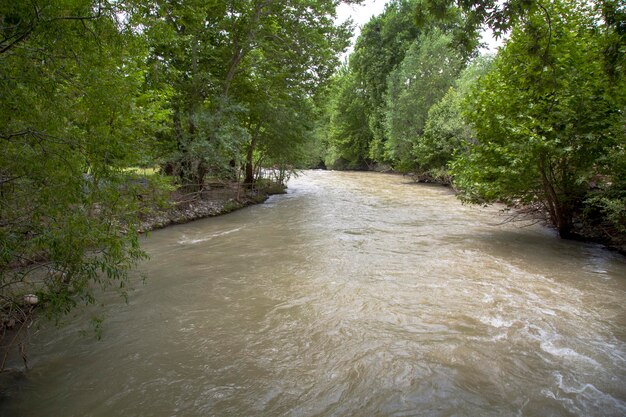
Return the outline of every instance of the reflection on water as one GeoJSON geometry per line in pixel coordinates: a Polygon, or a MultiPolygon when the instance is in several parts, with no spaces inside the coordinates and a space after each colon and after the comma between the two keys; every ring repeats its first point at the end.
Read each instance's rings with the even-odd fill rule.
{"type": "Polygon", "coordinates": [[[127,304],[109,295],[103,341],[80,336],[81,320],[59,331],[42,328],[31,351],[33,370],[10,391],[0,407],[3,416],[405,416],[626,416],[626,264],[624,258],[596,246],[558,240],[551,231],[537,226],[522,228],[512,224],[497,225],[498,210],[461,205],[447,188],[411,184],[399,176],[368,173],[309,172],[291,182],[289,195],[273,197],[268,203],[223,216],[157,231],[142,242],[152,259],[139,268],[147,277],[147,285],[139,284],[127,304]]]}

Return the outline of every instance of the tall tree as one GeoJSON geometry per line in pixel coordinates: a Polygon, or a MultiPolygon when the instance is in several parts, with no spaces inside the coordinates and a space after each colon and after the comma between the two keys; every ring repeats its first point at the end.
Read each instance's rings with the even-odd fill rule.
{"type": "Polygon", "coordinates": [[[107,284],[115,281],[123,288],[128,268],[142,256],[133,226],[137,213],[137,203],[122,167],[136,160],[139,138],[152,135],[151,125],[161,125],[151,114],[163,116],[143,86],[142,57],[146,56],[143,45],[121,19],[126,11],[116,2],[81,0],[35,0],[27,2],[0,2],[0,143],[2,147],[0,154],[0,314],[8,314],[23,324],[29,311],[20,297],[25,293],[35,293],[48,313],[55,316],[67,311],[80,300],[93,301],[93,283],[107,284]]]}
{"type": "Polygon", "coordinates": [[[229,71],[234,72],[240,62],[232,63],[234,55],[239,54],[231,45],[231,38],[242,36],[234,22],[241,14],[232,9],[242,2],[232,2],[231,8],[226,1],[205,1],[191,0],[183,3],[162,1],[138,1],[132,22],[142,29],[151,51],[148,61],[150,71],[148,82],[156,88],[165,89],[169,85],[172,91],[170,104],[173,115],[172,129],[161,137],[162,160],[167,162],[169,171],[178,176],[185,185],[194,186],[201,184],[208,170],[220,172],[228,169],[230,159],[237,158],[238,147],[230,144],[244,142],[247,136],[242,129],[238,129],[237,116],[243,109],[222,98],[222,93],[228,90],[231,82],[229,71]]]}
{"type": "Polygon", "coordinates": [[[429,109],[442,98],[456,79],[462,68],[462,58],[452,47],[452,37],[442,33],[438,28],[422,36],[410,48],[401,64],[389,77],[385,111],[385,125],[388,138],[386,149],[389,159],[393,160],[396,168],[402,171],[407,171],[423,168],[418,166],[413,149],[420,144],[429,109]]]}
{"type": "Polygon", "coordinates": [[[474,141],[475,135],[470,125],[463,116],[463,103],[477,81],[488,72],[491,61],[491,57],[478,57],[472,61],[455,82],[453,87],[448,90],[443,98],[429,109],[427,121],[424,126],[424,133],[414,147],[413,152],[417,165],[431,177],[436,180],[449,183],[448,165],[455,154],[464,150],[466,144],[474,141]]]}
{"type": "Polygon", "coordinates": [[[328,131],[328,139],[330,147],[327,164],[334,167],[344,169],[364,169],[369,162],[368,153],[371,137],[371,132],[368,125],[367,114],[367,100],[364,87],[358,80],[357,76],[344,66],[337,75],[335,81],[329,104],[330,121],[327,127],[328,131]]]}
{"type": "Polygon", "coordinates": [[[252,183],[253,159],[254,151],[260,151],[265,160],[286,161],[287,149],[293,148],[292,156],[297,160],[298,150],[312,127],[305,116],[310,110],[310,99],[328,82],[338,63],[338,54],[347,47],[349,33],[347,24],[336,27],[333,19],[337,2],[331,1],[318,2],[287,1],[269,3],[260,19],[253,47],[240,64],[240,74],[230,90],[230,98],[247,107],[249,116],[251,136],[245,151],[246,183],[252,183]]]}
{"type": "Polygon", "coordinates": [[[270,114],[265,115],[257,104],[287,94],[294,98],[310,96],[320,84],[329,78],[338,62],[337,54],[348,45],[349,25],[335,26],[333,18],[338,1],[326,0],[313,3],[299,0],[270,1],[266,0],[245,1],[231,0],[208,2],[188,2],[184,4],[154,2],[143,9],[143,24],[149,28],[150,38],[154,39],[153,59],[156,69],[167,74],[162,81],[173,83],[175,92],[174,108],[174,125],[170,161],[185,183],[201,184],[206,172],[228,168],[231,161],[244,161],[250,168],[257,141],[255,134],[263,131],[263,124],[270,114]],[[267,94],[270,86],[276,93],[267,94]],[[201,119],[204,127],[199,129],[201,119]]]}
{"type": "Polygon", "coordinates": [[[478,143],[454,164],[455,180],[467,200],[487,202],[499,200],[542,204],[561,237],[573,236],[573,221],[580,210],[591,184],[607,163],[606,156],[622,154],[625,144],[623,79],[616,84],[605,69],[604,48],[608,32],[588,2],[573,2],[551,1],[531,9],[521,23],[515,27],[505,49],[496,59],[493,69],[481,82],[466,104],[467,114],[475,129],[478,143]]]}
{"type": "Polygon", "coordinates": [[[416,0],[394,0],[387,4],[384,12],[379,16],[374,17],[364,26],[355,46],[355,50],[350,57],[350,68],[355,74],[355,82],[361,83],[366,102],[365,111],[370,132],[369,147],[369,154],[360,156],[376,162],[389,162],[385,152],[385,144],[387,140],[384,124],[384,114],[385,96],[388,84],[387,77],[402,61],[411,44],[418,38],[420,31],[415,22],[416,0]]]}

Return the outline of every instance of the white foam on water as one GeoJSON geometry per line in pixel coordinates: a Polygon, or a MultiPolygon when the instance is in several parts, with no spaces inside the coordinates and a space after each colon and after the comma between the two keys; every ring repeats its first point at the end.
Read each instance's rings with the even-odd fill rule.
{"type": "Polygon", "coordinates": [[[506,320],[502,318],[497,316],[495,317],[487,317],[483,316],[478,319],[484,324],[494,327],[498,328],[507,327],[507,328],[512,326],[515,321],[513,320],[506,320]]]}
{"type": "Polygon", "coordinates": [[[221,232],[214,233],[209,236],[201,238],[195,239],[183,239],[178,241],[179,244],[195,244],[208,241],[214,239],[214,238],[224,236],[238,231],[242,229],[242,227],[233,229],[221,232]]]}
{"type": "Polygon", "coordinates": [[[539,311],[543,314],[551,316],[556,316],[556,312],[550,309],[540,309],[539,311]]]}
{"type": "Polygon", "coordinates": [[[558,347],[554,345],[553,341],[549,340],[545,340],[540,343],[541,349],[545,352],[557,357],[562,358],[566,358],[572,360],[584,361],[589,363],[596,367],[601,368],[602,366],[598,362],[591,358],[585,355],[579,353],[573,349],[568,347],[558,347]]]}
{"type": "MultiPolygon", "coordinates": [[[[587,403],[593,405],[594,407],[604,409],[619,410],[622,415],[626,410],[626,402],[616,398],[611,395],[604,392],[599,389],[594,385],[590,383],[582,383],[577,386],[569,385],[564,382],[563,375],[559,372],[555,372],[554,374],[559,390],[565,394],[573,395],[582,403],[587,403]]],[[[569,404],[573,411],[580,413],[580,409],[574,406],[571,400],[563,398],[547,390],[542,390],[543,394],[558,400],[563,401],[569,404]]]]}

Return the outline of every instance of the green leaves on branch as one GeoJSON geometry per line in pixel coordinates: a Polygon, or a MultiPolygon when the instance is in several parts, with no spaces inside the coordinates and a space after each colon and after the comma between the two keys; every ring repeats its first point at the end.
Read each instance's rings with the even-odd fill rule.
{"type": "Polygon", "coordinates": [[[122,169],[145,158],[146,138],[163,129],[168,118],[161,93],[156,93],[144,85],[144,44],[120,17],[128,11],[118,2],[95,2],[87,0],[2,2],[0,9],[0,137],[0,314],[0,333],[10,324],[22,325],[28,321],[30,311],[22,299],[24,293],[37,294],[48,315],[57,318],[79,302],[93,302],[96,286],[114,284],[122,290],[126,285],[130,266],[143,257],[134,227],[141,205],[137,197],[147,187],[122,169]]]}
{"type": "MultiPolygon", "coordinates": [[[[623,80],[618,84],[611,80],[605,68],[603,48],[606,44],[605,29],[587,3],[554,2],[531,11],[513,31],[511,38],[494,63],[493,70],[485,77],[466,101],[467,115],[475,130],[477,143],[454,164],[455,181],[468,200],[489,202],[499,200],[541,204],[563,237],[569,237],[574,233],[573,224],[579,216],[592,187],[610,187],[613,181],[603,174],[613,176],[619,172],[616,166],[608,168],[606,155],[624,152],[624,117],[623,80]]],[[[603,204],[610,211],[611,204],[603,204]]],[[[593,199],[598,205],[602,199],[593,199]]]]}
{"type": "Polygon", "coordinates": [[[436,29],[431,32],[421,36],[419,40],[412,45],[401,64],[389,77],[385,111],[386,119],[386,130],[388,138],[386,145],[388,159],[394,160],[396,168],[404,172],[424,169],[429,158],[427,149],[422,141],[424,129],[430,108],[441,99],[456,79],[462,67],[462,59],[451,47],[451,37],[436,29]]]}
{"type": "Polygon", "coordinates": [[[349,63],[348,74],[336,77],[337,86],[328,109],[330,115],[329,160],[341,162],[338,166],[351,167],[363,167],[377,165],[382,168],[391,166],[403,172],[435,169],[440,170],[445,166],[431,163],[428,149],[422,146],[424,130],[430,108],[443,97],[469,59],[474,53],[478,37],[476,29],[466,30],[467,17],[457,8],[451,9],[446,21],[431,19],[417,23],[420,1],[398,1],[389,2],[383,14],[374,18],[364,26],[349,63]]]}
{"type": "Polygon", "coordinates": [[[230,0],[209,2],[191,1],[183,4],[165,3],[140,7],[136,19],[144,28],[151,47],[149,60],[151,71],[150,82],[159,85],[171,85],[173,89],[171,104],[174,118],[171,133],[162,137],[162,154],[172,172],[176,173],[184,184],[201,185],[206,174],[235,176],[240,165],[246,166],[246,181],[251,183],[255,152],[261,152],[265,162],[285,160],[285,149],[299,149],[301,137],[307,137],[306,132],[296,126],[307,126],[304,122],[297,123],[293,117],[302,117],[307,111],[302,108],[331,75],[338,62],[338,53],[347,47],[350,28],[346,25],[334,26],[335,1],[327,0],[312,3],[299,0],[269,1],[265,0],[249,1],[230,0]],[[276,128],[280,120],[294,129],[276,128]],[[296,132],[303,133],[296,138],[296,132]]]}
{"type": "Polygon", "coordinates": [[[344,68],[337,76],[335,80],[335,89],[332,93],[330,107],[330,118],[328,128],[328,138],[330,146],[326,164],[333,167],[348,169],[362,169],[367,167],[368,160],[367,155],[369,154],[368,147],[372,137],[368,124],[366,111],[367,107],[367,99],[364,95],[364,89],[359,85],[355,75],[344,68]]]}
{"type": "Polygon", "coordinates": [[[449,163],[453,160],[453,156],[463,152],[468,144],[473,144],[475,135],[472,128],[463,116],[465,98],[470,92],[475,83],[479,82],[480,77],[488,72],[491,62],[491,57],[478,57],[466,68],[440,101],[430,107],[423,134],[412,150],[416,161],[421,170],[432,174],[439,172],[443,173],[436,180],[446,183],[450,182],[450,178],[447,172],[449,163]]]}
{"type": "Polygon", "coordinates": [[[337,76],[328,109],[328,160],[343,162],[338,167],[391,166],[400,171],[417,173],[419,179],[449,181],[448,168],[452,171],[454,183],[464,200],[483,203],[499,201],[514,204],[526,204],[545,212],[563,238],[590,231],[614,238],[621,236],[626,228],[625,160],[626,58],[626,38],[623,26],[624,9],[617,0],[605,0],[596,2],[516,0],[502,2],[488,1],[423,0],[391,2],[383,14],[372,19],[364,28],[348,67],[337,76]],[[482,26],[491,28],[499,37],[510,32],[510,37],[492,64],[482,58],[472,59],[468,68],[463,69],[469,58],[474,56],[477,30],[482,26]]]}

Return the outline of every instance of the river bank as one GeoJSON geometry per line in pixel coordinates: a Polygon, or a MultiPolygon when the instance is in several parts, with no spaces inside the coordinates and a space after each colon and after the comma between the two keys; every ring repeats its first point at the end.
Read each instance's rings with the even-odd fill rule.
{"type": "MultiPolygon", "coordinates": [[[[181,188],[177,188],[164,197],[166,201],[162,204],[157,205],[152,201],[144,196],[144,202],[151,201],[150,205],[144,206],[139,221],[136,225],[138,232],[144,233],[176,224],[181,224],[204,218],[226,214],[248,206],[265,202],[272,195],[285,193],[286,187],[270,180],[261,180],[250,189],[237,182],[215,182],[207,185],[199,192],[186,192],[181,188]]],[[[10,354],[14,363],[20,363],[20,355],[27,369],[27,355],[25,345],[28,330],[39,307],[37,296],[34,302],[28,302],[19,297],[12,299],[5,298],[4,304],[0,305],[0,376],[6,371],[5,366],[10,354]]],[[[16,270],[31,267],[34,263],[27,263],[15,266],[16,270]]],[[[0,381],[0,399],[5,385],[0,381]]],[[[41,258],[40,262],[47,262],[46,258],[41,258]]],[[[14,375],[21,375],[21,372],[13,372],[14,375]]]]}
{"type": "Polygon", "coordinates": [[[229,213],[248,206],[265,202],[272,195],[285,193],[286,187],[271,181],[262,181],[250,189],[237,182],[214,183],[199,192],[186,193],[179,188],[170,194],[168,203],[165,208],[154,208],[141,215],[138,231],[144,233],[176,224],[181,224],[208,217],[212,217],[229,213]]]}

